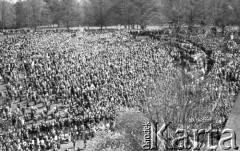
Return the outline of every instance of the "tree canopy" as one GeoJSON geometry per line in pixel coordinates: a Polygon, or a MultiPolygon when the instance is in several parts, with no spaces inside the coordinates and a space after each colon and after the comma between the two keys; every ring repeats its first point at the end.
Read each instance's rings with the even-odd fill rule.
{"type": "Polygon", "coordinates": [[[137,25],[143,29],[148,25],[158,25],[162,23],[169,22],[173,24],[176,27],[183,25],[187,25],[191,27],[195,25],[214,25],[223,28],[229,25],[239,25],[240,3],[238,0],[227,0],[229,1],[221,0],[18,0],[13,2],[12,0],[0,0],[0,25],[2,29],[7,28],[22,28],[27,27],[36,28],[39,26],[49,26],[56,25],[69,28],[69,27],[82,25],[87,26],[98,26],[102,28],[106,26],[119,25],[133,28],[137,25]]]}

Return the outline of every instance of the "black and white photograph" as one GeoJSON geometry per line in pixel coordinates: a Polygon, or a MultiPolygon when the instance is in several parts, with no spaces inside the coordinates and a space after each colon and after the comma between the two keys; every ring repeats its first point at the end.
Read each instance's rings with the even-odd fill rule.
{"type": "Polygon", "coordinates": [[[240,25],[240,0],[0,0],[0,151],[240,151],[240,25]]]}

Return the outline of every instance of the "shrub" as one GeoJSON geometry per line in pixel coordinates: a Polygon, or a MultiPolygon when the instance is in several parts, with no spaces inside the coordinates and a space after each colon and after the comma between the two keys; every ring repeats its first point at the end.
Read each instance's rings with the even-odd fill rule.
{"type": "Polygon", "coordinates": [[[139,112],[135,111],[129,111],[129,110],[124,112],[124,111],[119,113],[117,118],[116,121],[115,132],[99,132],[97,133],[95,138],[89,142],[88,141],[86,150],[89,151],[142,151],[142,139],[143,141],[142,124],[143,124],[148,121],[146,117],[142,116],[144,115],[139,112]]]}

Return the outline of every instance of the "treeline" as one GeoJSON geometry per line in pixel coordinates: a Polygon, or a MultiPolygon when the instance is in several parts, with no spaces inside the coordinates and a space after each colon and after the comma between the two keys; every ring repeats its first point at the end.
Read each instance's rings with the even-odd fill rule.
{"type": "Polygon", "coordinates": [[[162,23],[170,23],[177,29],[184,25],[191,27],[195,25],[215,25],[223,28],[229,25],[239,25],[240,17],[240,0],[19,0],[13,3],[11,0],[0,0],[0,26],[2,29],[7,28],[20,28],[29,27],[36,28],[39,26],[44,26],[57,25],[58,27],[63,26],[69,28],[69,27],[82,25],[85,26],[97,26],[102,27],[116,25],[121,25],[127,28],[135,28],[137,24],[138,27],[143,29],[148,25],[158,25],[162,23]]]}
{"type": "Polygon", "coordinates": [[[162,0],[162,6],[164,6],[162,10],[163,13],[167,20],[171,22],[173,26],[174,24],[175,29],[179,29],[183,25],[188,26],[191,30],[194,25],[200,25],[204,26],[207,25],[211,25],[216,26],[221,28],[223,33],[226,26],[239,26],[240,24],[240,1],[238,0],[162,0]]]}
{"type": "Polygon", "coordinates": [[[81,15],[80,3],[74,0],[18,0],[17,2],[13,3],[10,2],[6,0],[1,0],[1,5],[0,9],[1,11],[1,15],[0,19],[2,28],[17,28],[32,27],[36,28],[39,26],[47,26],[55,24],[59,26],[59,25],[64,24],[64,26],[69,27],[74,24],[74,26],[79,25],[80,21],[81,15]]]}

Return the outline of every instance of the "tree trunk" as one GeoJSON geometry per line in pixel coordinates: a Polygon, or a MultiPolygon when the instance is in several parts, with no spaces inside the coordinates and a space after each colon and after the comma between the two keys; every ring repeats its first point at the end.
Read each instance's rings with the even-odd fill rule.
{"type": "Polygon", "coordinates": [[[70,23],[68,19],[67,20],[66,24],[67,22],[67,29],[69,32],[69,27],[70,29],[69,24],[70,23]]]}
{"type": "Polygon", "coordinates": [[[225,26],[223,26],[221,27],[222,31],[221,33],[222,35],[223,36],[224,36],[225,30],[225,26]]]}
{"type": "Polygon", "coordinates": [[[4,29],[4,22],[2,18],[2,33],[4,29]]]}

